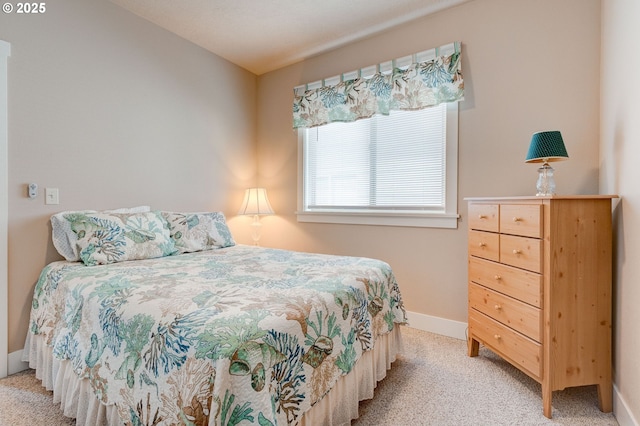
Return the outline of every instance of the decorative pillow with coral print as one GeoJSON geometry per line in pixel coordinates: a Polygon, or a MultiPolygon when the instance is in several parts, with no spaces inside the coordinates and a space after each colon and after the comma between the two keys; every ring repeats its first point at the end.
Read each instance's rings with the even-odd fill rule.
{"type": "Polygon", "coordinates": [[[111,213],[100,213],[78,212],[63,215],[64,219],[69,223],[70,228],[77,238],[76,245],[81,260],[87,265],[94,265],[114,263],[123,261],[154,258],[176,254],[176,247],[170,236],[166,221],[159,212],[125,213],[121,214],[111,213]]]}
{"type": "Polygon", "coordinates": [[[179,253],[186,253],[213,249],[234,246],[235,242],[227,225],[224,214],[220,212],[192,213],[162,212],[163,216],[169,224],[170,234],[179,253]]]}
{"type": "MultiPolygon", "coordinates": [[[[52,239],[54,246],[60,255],[64,257],[68,261],[79,261],[80,257],[77,247],[77,236],[70,228],[68,221],[64,219],[64,215],[83,213],[97,213],[100,211],[92,210],[85,210],[81,211],[64,211],[56,214],[51,217],[52,233],[52,239]]],[[[105,213],[131,213],[148,212],[152,210],[149,206],[140,206],[129,208],[121,208],[114,210],[109,210],[103,212],[105,213]]]]}

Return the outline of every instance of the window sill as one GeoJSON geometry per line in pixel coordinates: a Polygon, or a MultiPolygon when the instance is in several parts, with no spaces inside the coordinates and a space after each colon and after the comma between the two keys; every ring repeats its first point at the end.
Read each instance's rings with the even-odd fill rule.
{"type": "Polygon", "coordinates": [[[323,223],[363,225],[395,226],[406,227],[419,227],[440,228],[457,229],[458,223],[459,215],[455,214],[408,214],[386,213],[347,213],[325,212],[296,212],[298,222],[323,223]]]}

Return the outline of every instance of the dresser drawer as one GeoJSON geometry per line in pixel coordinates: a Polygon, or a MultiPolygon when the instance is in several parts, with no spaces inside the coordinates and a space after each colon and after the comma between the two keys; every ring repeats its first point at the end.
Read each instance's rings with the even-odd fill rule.
{"type": "Polygon", "coordinates": [[[537,238],[541,238],[542,234],[542,205],[537,204],[531,205],[514,205],[506,204],[500,206],[500,232],[504,234],[516,235],[537,238]]]}
{"type": "Polygon", "coordinates": [[[540,274],[481,259],[470,257],[468,270],[469,276],[469,280],[476,283],[512,297],[531,305],[541,308],[542,294],[542,277],[540,274]]]}
{"type": "Polygon", "coordinates": [[[470,255],[497,261],[499,260],[499,241],[500,237],[499,234],[480,231],[469,231],[468,242],[468,251],[470,255]]]}
{"type": "Polygon", "coordinates": [[[471,335],[480,339],[487,346],[520,368],[527,371],[531,375],[539,381],[541,373],[542,346],[538,343],[507,327],[479,312],[472,309],[469,312],[469,326],[471,335]]]}
{"type": "Polygon", "coordinates": [[[500,234],[500,262],[509,265],[540,273],[542,270],[541,260],[542,262],[542,240],[538,239],[500,234]]]}
{"type": "Polygon", "coordinates": [[[499,232],[499,208],[498,204],[470,204],[468,209],[469,213],[469,229],[482,230],[492,232],[499,232]]]}
{"type": "Polygon", "coordinates": [[[469,283],[469,307],[475,309],[534,340],[540,343],[541,317],[541,310],[537,308],[473,283],[469,283]]]}

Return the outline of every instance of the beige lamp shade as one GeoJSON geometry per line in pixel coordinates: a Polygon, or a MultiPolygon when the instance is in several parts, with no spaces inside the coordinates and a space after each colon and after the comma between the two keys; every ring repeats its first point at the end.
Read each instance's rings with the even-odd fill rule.
{"type": "Polygon", "coordinates": [[[250,188],[245,191],[245,196],[238,214],[241,215],[266,215],[275,214],[269,202],[265,188],[250,188]]]}

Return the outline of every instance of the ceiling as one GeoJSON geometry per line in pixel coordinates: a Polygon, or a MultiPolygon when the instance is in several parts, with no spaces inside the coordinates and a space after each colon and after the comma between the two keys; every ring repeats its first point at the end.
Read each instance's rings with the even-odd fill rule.
{"type": "Polygon", "coordinates": [[[147,20],[176,34],[257,75],[271,71],[354,41],[370,36],[392,27],[470,0],[109,0],[147,20]]]}

